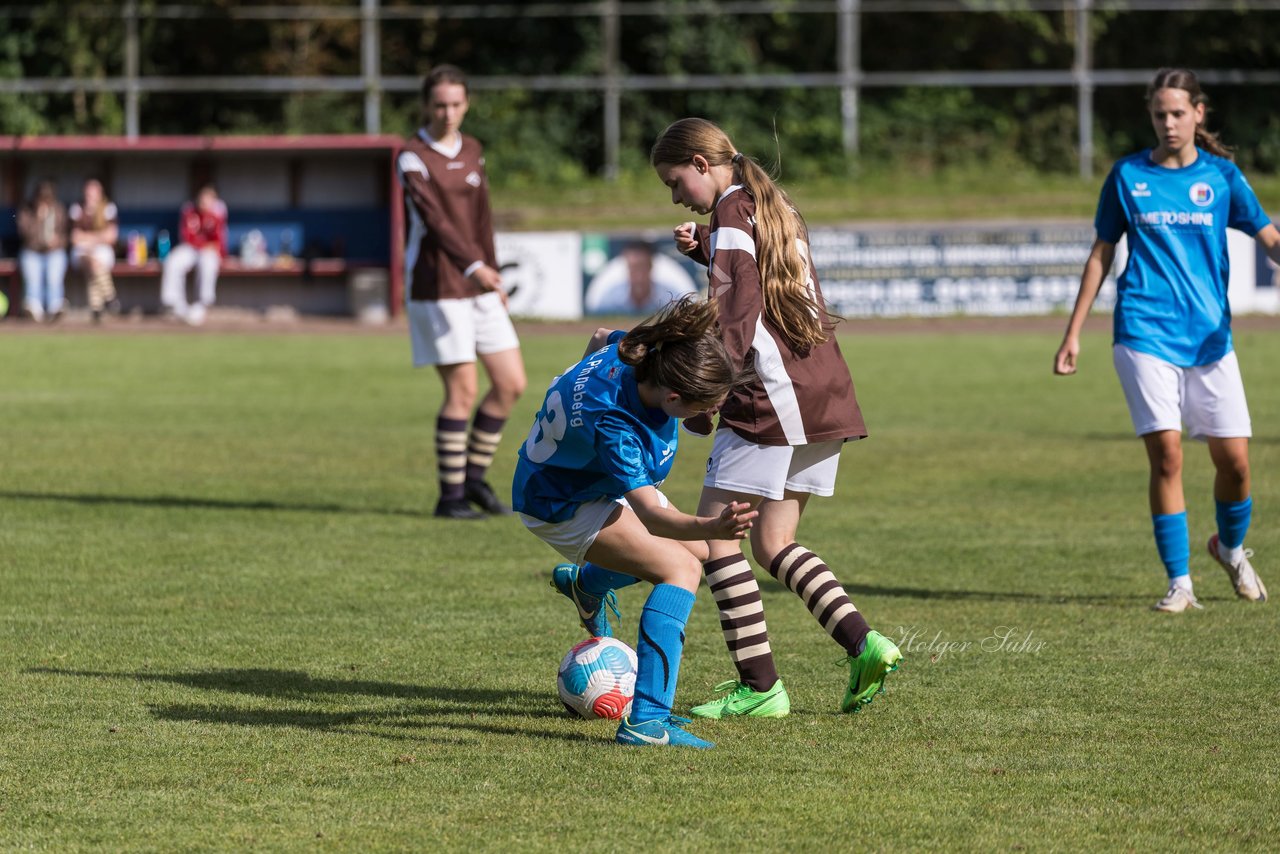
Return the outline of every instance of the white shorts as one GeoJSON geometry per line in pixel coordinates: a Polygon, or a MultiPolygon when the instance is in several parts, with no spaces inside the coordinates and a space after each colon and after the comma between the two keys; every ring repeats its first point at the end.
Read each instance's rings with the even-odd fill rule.
{"type": "Polygon", "coordinates": [[[1250,417],[1236,354],[1233,350],[1216,362],[1202,366],[1180,368],[1157,357],[1118,344],[1113,346],[1113,359],[1128,405],[1135,432],[1140,436],[1159,431],[1181,431],[1184,423],[1191,438],[1246,438],[1252,435],[1250,417]]]}
{"type": "Polygon", "coordinates": [[[85,257],[91,254],[98,262],[100,266],[110,269],[115,263],[116,258],[114,249],[110,246],[99,244],[88,248],[81,246],[72,247],[70,255],[71,266],[75,269],[82,269],[85,265],[85,257]]]}
{"type": "Polygon", "coordinates": [[[407,311],[414,366],[449,365],[476,361],[477,354],[488,354],[518,348],[519,341],[510,318],[497,292],[489,292],[475,297],[432,301],[407,301],[407,311]]]}
{"type": "MultiPolygon", "coordinates": [[[[613,499],[601,499],[582,505],[573,517],[562,522],[554,523],[545,522],[522,513],[518,514],[527,528],[570,562],[581,565],[586,561],[586,554],[609,519],[618,506],[629,507],[625,498],[613,499]]],[[[661,507],[669,507],[669,501],[659,489],[658,494],[661,507]]]]}
{"type": "Polygon", "coordinates": [[[775,500],[782,500],[786,491],[811,493],[820,496],[831,496],[834,492],[842,440],[834,440],[812,444],[792,446],[758,445],[740,436],[731,429],[717,428],[703,486],[756,495],[775,500]]]}

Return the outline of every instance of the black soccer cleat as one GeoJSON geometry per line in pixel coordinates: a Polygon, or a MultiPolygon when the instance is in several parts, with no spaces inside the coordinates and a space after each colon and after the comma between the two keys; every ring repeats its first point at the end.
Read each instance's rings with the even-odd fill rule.
{"type": "Polygon", "coordinates": [[[512,515],[512,509],[501,502],[487,482],[476,480],[468,480],[464,486],[464,494],[466,499],[477,506],[486,513],[492,515],[512,515]]]}
{"type": "Polygon", "coordinates": [[[472,508],[469,502],[465,499],[457,499],[449,500],[441,499],[437,504],[434,514],[435,517],[452,519],[471,520],[484,518],[484,514],[472,508]]]}

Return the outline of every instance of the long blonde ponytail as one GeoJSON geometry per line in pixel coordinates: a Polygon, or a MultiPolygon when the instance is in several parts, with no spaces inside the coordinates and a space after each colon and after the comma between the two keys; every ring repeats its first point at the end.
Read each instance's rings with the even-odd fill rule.
{"type": "Polygon", "coordinates": [[[695,155],[702,155],[711,166],[731,164],[735,180],[754,198],[756,205],[756,257],[760,273],[764,314],[794,351],[806,351],[829,340],[833,326],[832,320],[817,298],[809,268],[807,251],[802,252],[801,245],[807,239],[803,221],[786,194],[757,162],[737,151],[728,136],[712,122],[699,118],[684,118],[670,125],[657,139],[651,151],[651,165],[678,164],[690,162],[695,155]]]}

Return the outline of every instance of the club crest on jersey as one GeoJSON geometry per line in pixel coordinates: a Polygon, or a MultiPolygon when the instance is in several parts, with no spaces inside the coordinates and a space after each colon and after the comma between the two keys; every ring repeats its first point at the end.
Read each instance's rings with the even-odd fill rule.
{"type": "Polygon", "coordinates": [[[466,183],[473,187],[480,187],[482,180],[478,172],[472,171],[465,179],[466,183]]]}
{"type": "Polygon", "coordinates": [[[1202,182],[1197,182],[1190,187],[1189,194],[1189,198],[1195,205],[1203,207],[1211,204],[1214,200],[1214,192],[1212,187],[1208,183],[1202,182]]]}
{"type": "Polygon", "coordinates": [[[1131,193],[1132,197],[1151,197],[1151,192],[1147,182],[1136,182],[1133,187],[1131,193]]]}

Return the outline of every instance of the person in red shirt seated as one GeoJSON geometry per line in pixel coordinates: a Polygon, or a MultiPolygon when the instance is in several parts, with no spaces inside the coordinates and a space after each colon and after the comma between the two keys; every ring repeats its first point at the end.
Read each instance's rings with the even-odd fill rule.
{"type": "Polygon", "coordinates": [[[204,320],[207,308],[215,302],[216,284],[222,260],[227,254],[227,208],[212,185],[203,185],[196,195],[195,201],[184,204],[180,214],[179,241],[164,260],[161,289],[161,302],[175,317],[193,325],[200,325],[204,320]],[[195,268],[199,300],[189,304],[187,298],[187,275],[195,268]]]}

